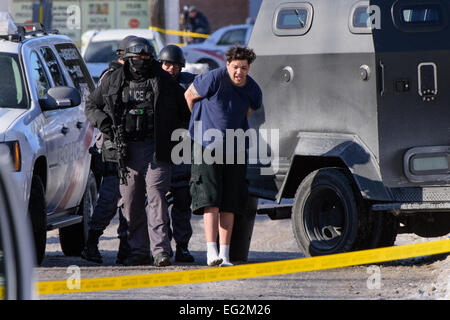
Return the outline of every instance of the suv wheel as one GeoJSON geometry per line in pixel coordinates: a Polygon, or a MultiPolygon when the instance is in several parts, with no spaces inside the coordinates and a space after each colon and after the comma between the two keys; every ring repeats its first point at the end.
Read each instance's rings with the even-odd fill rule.
{"type": "Polygon", "coordinates": [[[304,179],[297,190],[292,211],[292,225],[295,238],[302,252],[307,256],[313,256],[345,252],[357,249],[361,242],[365,242],[364,235],[366,216],[363,204],[358,193],[354,189],[352,180],[344,170],[337,168],[324,168],[313,172],[304,179]]]}
{"type": "Polygon", "coordinates": [[[96,204],[97,194],[96,180],[91,170],[88,177],[88,180],[84,194],[80,204],[78,214],[83,216],[83,219],[81,223],[65,227],[59,229],[59,235],[61,248],[65,256],[80,256],[86,242],[88,233],[88,224],[96,204]]]}
{"type": "Polygon", "coordinates": [[[44,186],[40,177],[35,175],[32,179],[29,203],[28,210],[30,217],[33,232],[36,255],[36,261],[39,266],[45,257],[45,253],[47,233],[47,219],[45,209],[45,191],[44,186]]]}

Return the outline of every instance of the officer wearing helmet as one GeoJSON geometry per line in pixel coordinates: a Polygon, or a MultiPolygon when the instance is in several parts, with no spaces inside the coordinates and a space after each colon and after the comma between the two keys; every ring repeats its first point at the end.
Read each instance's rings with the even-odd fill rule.
{"type": "MultiPolygon", "coordinates": [[[[190,171],[190,164],[183,164],[172,165],[172,175],[170,191],[173,199],[173,205],[171,209],[172,227],[172,235],[176,243],[175,261],[182,262],[194,262],[194,258],[190,253],[188,249],[188,244],[192,234],[192,227],[190,221],[192,212],[190,208],[191,204],[191,198],[189,189],[190,171]]],[[[167,71],[179,84],[185,90],[193,82],[195,75],[188,72],[180,72],[185,65],[185,59],[182,51],[177,45],[167,45],[160,52],[159,57],[163,70],[167,71]]],[[[183,124],[183,128],[188,129],[188,122],[183,124]]]]}
{"type": "Polygon", "coordinates": [[[185,66],[185,58],[183,52],[179,46],[173,45],[166,45],[161,51],[159,55],[159,60],[162,64],[162,68],[166,71],[186,90],[193,81],[196,75],[188,72],[180,72],[185,66]]]}
{"type": "Polygon", "coordinates": [[[121,127],[124,141],[126,171],[125,182],[119,186],[123,202],[123,213],[128,223],[128,242],[130,246],[130,256],[124,261],[123,265],[150,265],[152,252],[155,266],[170,266],[170,243],[168,229],[168,210],[165,196],[170,187],[171,151],[175,142],[171,141],[172,132],[179,127],[190,115],[183,95],[183,91],[155,59],[152,46],[145,38],[136,37],[130,40],[125,49],[124,58],[125,62],[123,67],[116,70],[90,95],[86,105],[86,114],[91,123],[104,134],[105,142],[103,146],[104,157],[112,161],[118,161],[118,145],[114,144],[115,128],[121,127]],[[145,211],[146,196],[148,205],[145,211]]]}
{"type": "MultiPolygon", "coordinates": [[[[102,155],[101,151],[103,142],[103,134],[100,132],[96,137],[96,142],[94,147],[90,148],[91,153],[95,159],[101,158],[95,161],[95,171],[96,179],[99,175],[101,182],[96,206],[89,222],[89,227],[88,236],[85,247],[81,253],[81,258],[90,261],[102,264],[103,260],[98,248],[99,239],[118,210],[119,212],[119,226],[117,230],[120,241],[119,248],[117,255],[116,263],[121,264],[125,260],[129,253],[129,246],[127,240],[127,223],[122,213],[121,209],[117,209],[120,197],[119,182],[116,163],[109,161],[104,161],[101,159],[102,155]]],[[[136,36],[131,35],[126,37],[120,42],[117,51],[118,59],[110,62],[108,67],[102,74],[98,83],[99,84],[110,76],[114,71],[123,66],[124,62],[123,55],[128,41],[136,36]]]]}

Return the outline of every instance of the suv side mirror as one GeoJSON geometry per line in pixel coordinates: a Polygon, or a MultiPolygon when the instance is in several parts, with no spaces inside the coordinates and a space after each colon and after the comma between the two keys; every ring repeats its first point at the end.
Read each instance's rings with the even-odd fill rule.
{"type": "Polygon", "coordinates": [[[50,88],[43,99],[39,99],[39,103],[43,110],[54,110],[62,108],[68,108],[78,106],[81,102],[81,96],[78,90],[74,88],[65,86],[57,86],[59,87],[50,88]]]}

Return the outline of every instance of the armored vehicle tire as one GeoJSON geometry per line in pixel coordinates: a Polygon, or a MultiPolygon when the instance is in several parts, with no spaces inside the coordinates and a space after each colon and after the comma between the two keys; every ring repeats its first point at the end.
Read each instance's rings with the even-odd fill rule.
{"type": "Polygon", "coordinates": [[[36,261],[39,266],[45,257],[45,253],[47,233],[47,219],[45,209],[45,191],[44,186],[40,177],[35,175],[32,179],[29,203],[28,210],[32,227],[33,233],[36,256],[36,261]]]}
{"type": "Polygon", "coordinates": [[[88,224],[96,204],[97,194],[96,180],[92,172],[89,172],[88,180],[84,194],[80,204],[78,214],[83,216],[82,222],[71,226],[65,227],[59,229],[59,235],[61,248],[65,256],[80,256],[86,242],[88,233],[88,224]]]}
{"type": "Polygon", "coordinates": [[[340,168],[323,168],[310,173],[302,182],[298,188],[296,193],[292,210],[292,225],[295,238],[302,252],[307,256],[314,256],[346,252],[357,249],[365,242],[363,230],[365,226],[366,216],[366,211],[360,199],[359,193],[355,192],[352,179],[340,168]]]}
{"type": "Polygon", "coordinates": [[[370,218],[370,221],[368,225],[369,229],[368,234],[367,245],[360,249],[369,249],[383,247],[393,246],[395,242],[399,227],[399,219],[391,213],[384,212],[382,213],[373,213],[370,218]]]}

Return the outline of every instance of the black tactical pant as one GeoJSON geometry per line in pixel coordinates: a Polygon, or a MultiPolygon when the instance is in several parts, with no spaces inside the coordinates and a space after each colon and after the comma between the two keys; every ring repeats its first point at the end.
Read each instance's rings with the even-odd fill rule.
{"type": "Polygon", "coordinates": [[[175,239],[176,244],[186,248],[192,235],[192,227],[190,222],[192,213],[191,210],[191,197],[189,188],[190,170],[190,165],[181,164],[179,165],[172,165],[172,177],[170,190],[172,197],[171,215],[172,227],[170,237],[175,239]]]}
{"type": "MultiPolygon", "coordinates": [[[[119,179],[116,174],[111,173],[111,174],[103,176],[99,192],[99,196],[97,200],[97,203],[89,223],[89,229],[103,232],[115,215],[118,209],[118,202],[120,198],[119,179]]],[[[117,230],[119,238],[125,238],[127,234],[127,223],[125,218],[123,217],[122,212],[119,207],[119,225],[117,230]]]]}
{"type": "Polygon", "coordinates": [[[146,256],[150,254],[150,249],[154,256],[162,252],[170,253],[170,245],[168,225],[168,209],[166,195],[170,186],[170,164],[154,160],[154,145],[153,140],[144,140],[146,141],[127,142],[127,167],[129,174],[127,181],[128,185],[120,185],[120,192],[122,196],[123,204],[123,213],[128,223],[128,241],[131,248],[131,255],[142,256],[146,256]],[[148,201],[147,210],[145,210],[146,196],[148,201]]]}

